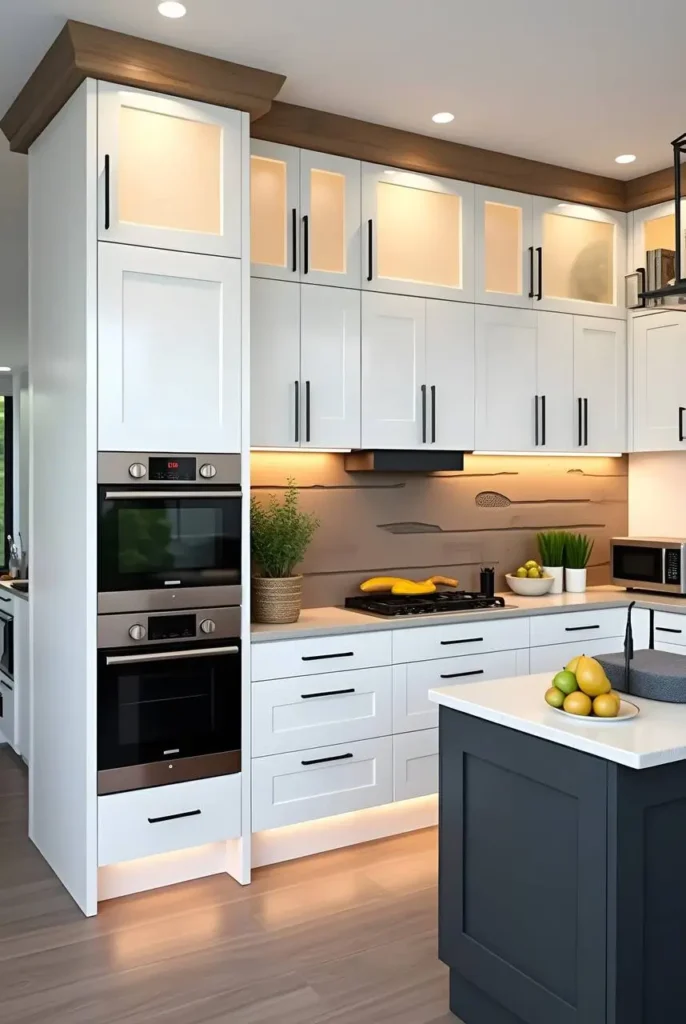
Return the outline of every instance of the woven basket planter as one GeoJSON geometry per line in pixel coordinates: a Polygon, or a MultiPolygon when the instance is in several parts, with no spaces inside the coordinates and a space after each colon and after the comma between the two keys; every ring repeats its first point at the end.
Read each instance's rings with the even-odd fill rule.
{"type": "Polygon", "coordinates": [[[257,623],[292,623],[298,620],[301,608],[303,575],[298,575],[292,577],[280,578],[252,577],[252,620],[257,623]]]}

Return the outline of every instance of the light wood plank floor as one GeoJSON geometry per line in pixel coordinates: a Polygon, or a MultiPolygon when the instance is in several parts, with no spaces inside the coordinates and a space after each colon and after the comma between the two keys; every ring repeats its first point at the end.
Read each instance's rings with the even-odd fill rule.
{"type": "Polygon", "coordinates": [[[0,747],[0,1020],[5,1024],[297,1024],[459,1024],[448,1008],[448,971],[436,958],[436,831],[430,830],[256,871],[252,885],[244,888],[223,875],[103,904],[97,919],[85,919],[27,838],[27,776],[0,747]]]}

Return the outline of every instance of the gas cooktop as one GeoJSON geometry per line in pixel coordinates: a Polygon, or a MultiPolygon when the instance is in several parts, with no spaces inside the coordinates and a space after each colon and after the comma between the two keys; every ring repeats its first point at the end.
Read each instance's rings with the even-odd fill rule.
{"type": "Polygon", "coordinates": [[[349,597],[345,599],[345,607],[383,617],[403,616],[442,613],[453,613],[470,610],[506,607],[503,597],[489,597],[482,594],[463,591],[447,591],[417,596],[395,595],[386,592],[349,597]]]}

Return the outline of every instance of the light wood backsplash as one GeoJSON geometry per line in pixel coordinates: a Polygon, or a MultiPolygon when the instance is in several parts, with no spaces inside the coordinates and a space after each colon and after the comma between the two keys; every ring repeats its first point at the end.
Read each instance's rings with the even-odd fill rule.
{"type": "Polygon", "coordinates": [[[589,575],[590,585],[609,582],[609,538],[627,533],[627,458],[466,456],[463,473],[416,474],[346,473],[341,455],[306,452],[282,453],[253,452],[251,463],[253,492],[257,497],[282,490],[291,477],[300,489],[301,508],[317,514],[322,523],[304,560],[304,607],[342,604],[345,596],[356,593],[360,582],[370,575],[406,575],[417,580],[438,572],[459,578],[463,589],[478,589],[479,569],[485,565],[495,566],[497,589],[504,589],[504,572],[511,571],[528,558],[538,558],[535,533],[543,529],[566,529],[587,533],[595,540],[589,575]]]}

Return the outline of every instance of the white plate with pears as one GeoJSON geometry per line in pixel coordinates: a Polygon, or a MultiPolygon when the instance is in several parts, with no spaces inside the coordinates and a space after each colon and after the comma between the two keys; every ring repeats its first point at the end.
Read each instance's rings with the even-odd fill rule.
{"type": "Polygon", "coordinates": [[[629,720],[639,715],[639,708],[612,689],[604,670],[598,661],[583,654],[571,660],[563,670],[557,673],[544,696],[545,701],[554,712],[576,719],[581,722],[605,725],[629,720]]]}

